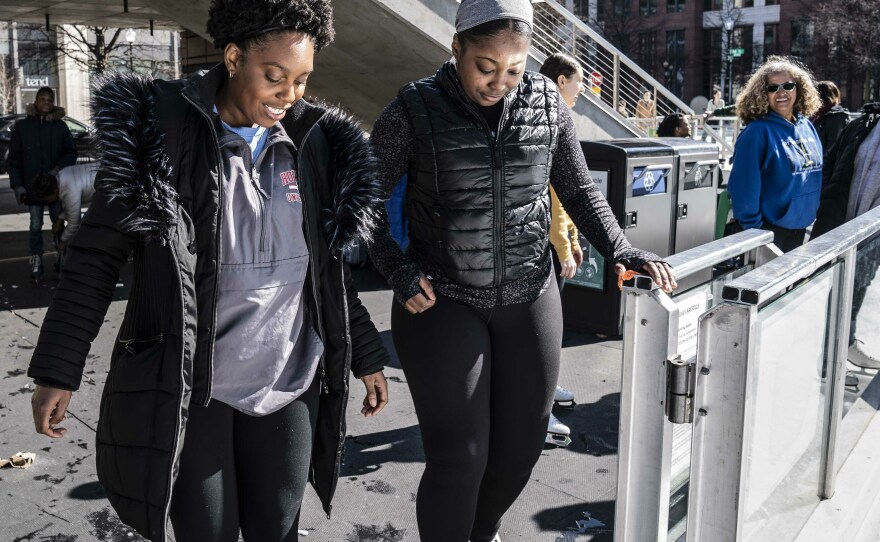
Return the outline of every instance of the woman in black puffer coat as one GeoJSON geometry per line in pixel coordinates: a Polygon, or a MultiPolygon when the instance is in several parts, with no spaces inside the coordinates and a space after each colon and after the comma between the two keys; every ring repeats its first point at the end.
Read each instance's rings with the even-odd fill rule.
{"type": "Polygon", "coordinates": [[[434,76],[405,85],[374,125],[371,141],[380,162],[380,177],[388,195],[405,172],[407,176],[406,206],[410,244],[404,255],[382,224],[370,253],[378,269],[387,277],[398,298],[392,309],[392,329],[395,346],[413,396],[427,461],[417,497],[417,516],[421,542],[486,542],[497,538],[502,517],[524,487],[542,450],[557,379],[562,327],[559,293],[553,282],[549,238],[550,216],[549,180],[575,224],[620,273],[628,268],[647,271],[667,291],[676,285],[671,270],[656,255],[631,248],[598,187],[591,181],[570,113],[553,82],[541,75],[525,72],[533,14],[529,0],[463,0],[458,10],[452,48],[455,60],[444,64],[434,76]]]}
{"type": "Polygon", "coordinates": [[[377,415],[388,399],[382,369],[388,357],[341,256],[344,248],[368,237],[381,203],[372,155],[359,127],[341,111],[311,105],[302,100],[315,52],[333,39],[329,0],[213,0],[208,28],[225,59],[213,69],[184,81],[164,82],[126,75],[108,79],[94,92],[93,105],[100,156],[96,195],[80,229],[69,245],[65,271],[44,321],[29,371],[37,385],[32,400],[37,431],[57,439],[65,433],[58,425],[81,379],[85,359],[102,323],[122,265],[133,255],[134,280],[104,389],[97,434],[97,467],[100,481],[121,520],[155,542],[165,540],[169,514],[178,541],[237,542],[275,542],[296,540],[300,505],[307,481],[314,485],[328,515],[339,472],[344,439],[349,370],[364,381],[367,391],[362,414],[377,415]]]}

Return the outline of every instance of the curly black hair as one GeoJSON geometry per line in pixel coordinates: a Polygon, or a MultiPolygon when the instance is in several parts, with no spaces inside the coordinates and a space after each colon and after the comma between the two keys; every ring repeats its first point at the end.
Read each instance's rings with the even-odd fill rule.
{"type": "Polygon", "coordinates": [[[675,137],[675,131],[678,126],[687,126],[688,120],[684,114],[678,113],[672,113],[664,118],[657,128],[657,137],[675,137]]]}
{"type": "Polygon", "coordinates": [[[334,35],[330,0],[253,0],[246,2],[239,0],[212,0],[207,23],[207,31],[214,40],[214,45],[219,49],[223,49],[230,43],[236,43],[244,52],[252,45],[261,46],[265,41],[269,34],[280,31],[298,31],[307,34],[313,38],[316,52],[333,41],[334,35]]]}

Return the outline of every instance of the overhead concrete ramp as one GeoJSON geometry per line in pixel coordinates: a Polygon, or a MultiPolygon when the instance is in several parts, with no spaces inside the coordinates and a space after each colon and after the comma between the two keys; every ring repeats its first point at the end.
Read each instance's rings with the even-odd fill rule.
{"type": "MultiPolygon", "coordinates": [[[[362,119],[368,128],[404,83],[431,75],[450,57],[454,17],[459,3],[453,0],[333,0],[336,41],[316,56],[316,71],[309,81],[308,94],[332,103],[338,103],[362,119]]],[[[574,110],[577,129],[581,139],[603,139],[639,135],[637,131],[600,100],[589,97],[579,100],[574,110]]],[[[209,4],[209,0],[195,0],[182,5],[171,0],[144,0],[149,6],[173,19],[183,26],[208,39],[204,26],[209,4]]],[[[536,71],[545,56],[533,49],[528,68],[536,71]]]]}

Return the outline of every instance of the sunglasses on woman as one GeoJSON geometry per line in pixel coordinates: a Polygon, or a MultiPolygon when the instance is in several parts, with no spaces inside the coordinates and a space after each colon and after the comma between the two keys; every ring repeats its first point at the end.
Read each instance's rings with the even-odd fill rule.
{"type": "Polygon", "coordinates": [[[796,83],[790,81],[780,84],[770,84],[766,85],[766,91],[769,93],[775,93],[782,89],[786,91],[793,91],[796,87],[796,83]]]}

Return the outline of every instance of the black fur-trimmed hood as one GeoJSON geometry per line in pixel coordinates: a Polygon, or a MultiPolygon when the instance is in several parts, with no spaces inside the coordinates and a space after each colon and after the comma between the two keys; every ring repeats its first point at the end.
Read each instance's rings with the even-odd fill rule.
{"type": "Polygon", "coordinates": [[[177,223],[177,195],[170,182],[172,172],[164,143],[164,136],[159,127],[152,78],[130,74],[113,74],[99,80],[92,94],[91,106],[95,135],[94,139],[99,166],[96,188],[105,192],[113,199],[120,197],[131,211],[123,226],[125,231],[142,234],[146,241],[163,244],[169,240],[177,223]]]}
{"type": "MultiPolygon", "coordinates": [[[[92,106],[100,171],[96,186],[114,198],[122,198],[132,210],[123,227],[128,231],[142,234],[147,242],[165,243],[170,239],[177,221],[177,195],[172,185],[173,173],[156,110],[155,84],[149,77],[127,74],[117,74],[101,79],[93,93],[92,106]]],[[[283,122],[289,134],[297,123],[317,123],[330,144],[332,202],[323,202],[321,220],[330,249],[336,254],[360,241],[368,242],[382,205],[382,194],[376,172],[376,161],[362,130],[355,119],[338,108],[309,104],[301,99],[288,113],[283,122]]],[[[202,77],[223,77],[222,73],[212,73],[225,68],[222,64],[206,74],[193,77],[186,87],[191,88],[199,85],[202,77]]],[[[299,126],[300,134],[308,133],[299,126]]]]}
{"type": "MultiPolygon", "coordinates": [[[[377,223],[380,212],[384,212],[382,191],[377,175],[377,161],[357,120],[337,107],[311,106],[325,110],[318,123],[331,145],[330,166],[333,176],[332,184],[335,188],[331,205],[322,209],[322,222],[329,245],[335,254],[361,241],[368,243],[372,241],[372,232],[377,223]]],[[[295,116],[291,121],[296,122],[295,116]]]]}

